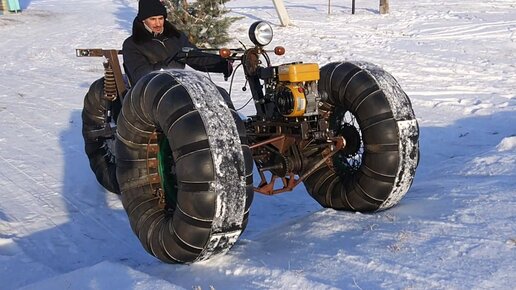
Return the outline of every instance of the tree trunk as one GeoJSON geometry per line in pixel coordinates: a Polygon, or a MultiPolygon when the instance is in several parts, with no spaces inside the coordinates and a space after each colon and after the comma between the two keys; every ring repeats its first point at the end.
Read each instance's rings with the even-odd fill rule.
{"type": "Polygon", "coordinates": [[[380,0],[379,8],[380,14],[388,14],[389,12],[389,0],[380,0]]]}

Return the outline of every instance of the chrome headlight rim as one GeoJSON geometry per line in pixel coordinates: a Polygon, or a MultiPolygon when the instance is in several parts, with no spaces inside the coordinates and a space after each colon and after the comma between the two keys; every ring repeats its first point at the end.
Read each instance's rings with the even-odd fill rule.
{"type": "Polygon", "coordinates": [[[265,46],[267,45],[272,41],[273,37],[273,32],[272,27],[268,22],[264,21],[257,21],[252,24],[249,29],[249,36],[251,40],[255,45],[260,46],[265,46]]]}

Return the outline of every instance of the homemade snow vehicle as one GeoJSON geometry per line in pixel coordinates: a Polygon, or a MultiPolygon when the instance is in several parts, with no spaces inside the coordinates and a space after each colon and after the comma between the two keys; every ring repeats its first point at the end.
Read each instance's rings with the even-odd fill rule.
{"type": "MultiPolygon", "coordinates": [[[[308,193],[324,207],[340,210],[368,212],[386,209],[396,205],[407,192],[412,183],[419,158],[419,128],[409,99],[392,76],[377,66],[364,62],[333,62],[319,68],[318,64],[301,62],[272,65],[266,47],[273,37],[272,27],[266,22],[256,22],[250,27],[249,35],[254,45],[250,48],[222,49],[218,53],[242,66],[256,109],[256,115],[242,119],[233,107],[227,92],[199,73],[183,70],[168,70],[152,72],[130,87],[124,80],[117,50],[77,49],[77,56],[104,56],[105,76],[93,83],[85,97],[82,118],[85,149],[97,179],[108,190],[119,194],[129,218],[132,229],[148,252],[164,262],[187,263],[203,260],[226,252],[235,243],[247,224],[254,192],[270,195],[291,190],[303,183],[308,193]],[[259,176],[257,184],[253,186],[253,161],[259,176]]],[[[284,49],[277,46],[272,52],[282,56],[284,49]]],[[[186,51],[176,59],[195,56],[186,51]]]]}

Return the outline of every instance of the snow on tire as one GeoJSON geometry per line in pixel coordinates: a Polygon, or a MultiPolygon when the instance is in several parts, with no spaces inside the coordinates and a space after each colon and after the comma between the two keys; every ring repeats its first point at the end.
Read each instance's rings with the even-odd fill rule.
{"type": "MultiPolygon", "coordinates": [[[[85,151],[89,160],[90,166],[98,181],[105,189],[118,194],[119,188],[116,177],[116,169],[113,144],[114,140],[114,133],[110,136],[106,136],[105,132],[109,132],[111,126],[108,121],[108,107],[111,101],[104,99],[104,78],[100,78],[91,84],[90,88],[84,99],[84,104],[82,114],[82,133],[85,144],[85,151]]],[[[120,104],[119,99],[110,104],[116,106],[120,104]]]]}
{"type": "Polygon", "coordinates": [[[228,107],[220,90],[207,78],[194,72],[181,70],[169,70],[151,73],[140,80],[125,97],[121,113],[117,123],[116,149],[117,178],[120,184],[122,203],[128,215],[132,229],[148,252],[164,262],[173,263],[188,263],[203,260],[218,254],[223,254],[234,244],[246,226],[253,196],[252,177],[252,155],[245,136],[245,128],[237,113],[228,107]],[[159,186],[168,183],[178,191],[160,193],[159,186]],[[165,157],[155,158],[155,151],[166,152],[171,152],[169,160],[165,157]],[[169,177],[160,175],[158,168],[169,173],[169,177]],[[158,131],[158,139],[152,137],[158,131]],[[174,180],[162,180],[170,177],[174,180]]]}
{"type": "Polygon", "coordinates": [[[346,147],[333,156],[332,162],[318,169],[305,180],[305,185],[311,196],[323,206],[341,210],[360,211],[373,211],[386,209],[398,204],[411,186],[419,160],[419,128],[409,98],[392,76],[377,66],[363,62],[335,62],[321,67],[321,78],[319,82],[319,92],[327,97],[327,101],[331,106],[330,128],[346,138],[346,147]]]}

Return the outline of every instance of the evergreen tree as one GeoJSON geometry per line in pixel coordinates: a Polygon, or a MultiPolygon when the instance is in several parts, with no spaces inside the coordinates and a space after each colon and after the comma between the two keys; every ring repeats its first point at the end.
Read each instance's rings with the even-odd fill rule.
{"type": "Polygon", "coordinates": [[[168,11],[168,20],[172,23],[179,29],[187,34],[192,43],[201,48],[217,47],[226,43],[230,40],[227,30],[232,23],[239,19],[239,17],[231,17],[225,16],[229,11],[224,4],[231,0],[198,0],[194,2],[185,0],[162,0],[168,11]]]}

